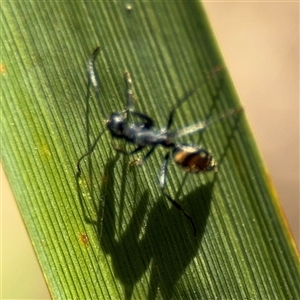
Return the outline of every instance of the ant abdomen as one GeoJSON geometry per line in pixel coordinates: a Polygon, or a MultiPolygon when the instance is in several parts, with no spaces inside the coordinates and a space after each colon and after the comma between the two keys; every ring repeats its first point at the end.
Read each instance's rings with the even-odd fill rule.
{"type": "Polygon", "coordinates": [[[203,149],[196,146],[185,144],[181,144],[175,146],[173,150],[173,158],[176,164],[177,164],[189,172],[194,173],[204,172],[214,170],[216,167],[216,163],[214,159],[210,154],[210,153],[203,149]]]}

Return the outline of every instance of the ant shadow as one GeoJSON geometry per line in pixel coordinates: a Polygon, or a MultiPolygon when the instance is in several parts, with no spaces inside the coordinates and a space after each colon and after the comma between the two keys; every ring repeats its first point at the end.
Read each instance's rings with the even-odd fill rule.
{"type": "MultiPolygon", "coordinates": [[[[140,194],[136,193],[136,199],[129,199],[134,205],[132,215],[125,228],[122,224],[123,217],[122,213],[127,205],[125,197],[128,177],[128,159],[124,158],[121,178],[116,187],[115,178],[116,167],[120,155],[116,154],[114,158],[105,164],[102,185],[98,188],[93,187],[95,172],[89,158],[87,177],[90,181],[91,191],[91,199],[93,207],[88,209],[83,196],[79,182],[81,171],[76,174],[79,201],[82,209],[85,221],[95,227],[99,244],[103,252],[109,256],[114,274],[123,285],[126,300],[131,299],[135,287],[141,279],[148,280],[148,294],[147,299],[152,300],[158,296],[158,291],[163,299],[171,299],[176,293],[176,284],[179,280],[199,250],[210,212],[213,188],[219,173],[214,173],[212,181],[195,189],[183,198],[180,202],[188,204],[186,210],[191,216],[197,229],[197,237],[193,237],[191,225],[181,212],[169,204],[166,198],[162,196],[155,200],[154,205],[147,189],[140,194]],[[116,188],[120,191],[120,198],[116,199],[116,188]],[[89,217],[96,212],[96,221],[89,217]]],[[[227,143],[222,150],[222,154],[217,160],[221,164],[231,143],[239,117],[235,122],[228,135],[227,143]]],[[[88,142],[89,156],[97,144],[88,142]]],[[[218,91],[213,98],[217,101],[218,91]]],[[[134,182],[138,184],[138,178],[134,178],[134,182]]],[[[88,123],[88,110],[85,118],[88,123]]],[[[215,109],[215,104],[211,108],[211,112],[215,109]]],[[[103,131],[97,138],[97,140],[101,138],[103,131]]],[[[182,192],[180,187],[177,196],[182,192]]],[[[87,129],[87,138],[90,130],[87,129]]]]}
{"type": "MultiPolygon", "coordinates": [[[[126,204],[125,195],[129,168],[133,169],[134,176],[133,181],[138,182],[135,171],[137,167],[129,167],[128,156],[124,156],[120,183],[115,183],[116,164],[121,162],[119,154],[105,164],[102,183],[98,190],[93,192],[93,206],[97,215],[96,220],[91,220],[90,214],[86,214],[84,199],[80,196],[80,202],[86,221],[95,227],[99,244],[103,252],[110,257],[114,274],[124,287],[125,299],[131,299],[135,286],[144,275],[148,274],[148,300],[156,299],[158,291],[163,299],[171,299],[176,293],[176,284],[199,250],[210,212],[213,188],[218,176],[216,171],[211,181],[195,189],[179,202],[188,204],[186,210],[190,213],[197,229],[197,236],[193,237],[191,225],[182,213],[168,203],[164,196],[157,198],[149,211],[151,199],[148,190],[144,191],[135,199],[130,200],[134,205],[132,216],[124,229],[120,230],[123,217],[122,213],[126,204]],[[120,198],[116,199],[116,188],[120,191],[120,198]]],[[[236,119],[227,137],[228,144],[224,146],[222,154],[217,158],[220,166],[231,144],[239,118],[236,119]]],[[[93,173],[91,168],[87,173],[93,177],[93,173]]],[[[181,193],[181,186],[176,195],[181,193]]],[[[186,176],[181,185],[183,185],[187,177],[186,176]]],[[[80,186],[77,193],[80,194],[80,186]]]]}
{"type": "Polygon", "coordinates": [[[125,292],[125,299],[131,299],[134,287],[146,272],[150,270],[148,295],[147,299],[155,299],[159,290],[164,300],[172,298],[176,284],[187,267],[198,251],[205,229],[210,210],[211,196],[213,188],[213,182],[202,186],[185,197],[181,202],[188,203],[188,209],[193,212],[192,216],[197,229],[197,237],[193,237],[190,223],[177,209],[169,205],[164,197],[157,199],[151,210],[147,209],[151,200],[148,191],[144,191],[138,199],[132,199],[136,204],[132,217],[121,234],[117,228],[118,216],[116,212],[116,202],[114,190],[115,182],[114,169],[117,159],[113,159],[105,165],[104,175],[109,184],[103,184],[101,189],[105,196],[105,207],[104,212],[99,209],[96,223],[99,243],[104,253],[110,256],[114,273],[123,285],[125,292]],[[146,219],[146,224],[142,226],[146,219]]]}

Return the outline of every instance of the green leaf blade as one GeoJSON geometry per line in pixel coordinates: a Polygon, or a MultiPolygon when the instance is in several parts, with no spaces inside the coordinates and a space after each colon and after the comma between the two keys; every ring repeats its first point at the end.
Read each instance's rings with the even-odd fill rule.
{"type": "Polygon", "coordinates": [[[194,1],[182,2],[134,3],[132,11],[127,11],[124,3],[82,2],[56,2],[46,3],[30,1],[24,3],[6,2],[2,14],[2,27],[7,28],[3,44],[6,73],[2,74],[3,99],[2,140],[6,141],[1,150],[3,163],[53,297],[60,299],[109,299],[179,298],[196,299],[298,299],[299,261],[293,244],[287,232],[258,151],[242,112],[212,125],[205,132],[181,140],[201,145],[212,152],[218,163],[218,173],[185,176],[183,171],[170,164],[167,190],[192,215],[198,230],[197,238],[193,238],[190,224],[178,211],[168,205],[157,184],[158,170],[165,152],[161,149],[140,169],[129,165],[131,158],[116,155],[111,146],[111,139],[108,132],[103,134],[92,155],[83,161],[80,185],[76,183],[76,164],[78,159],[104,128],[104,121],[112,111],[122,111],[125,106],[126,89],[123,78],[124,71],[129,70],[133,79],[137,109],[153,117],[157,126],[165,127],[169,111],[184,94],[195,88],[216,68],[224,68],[213,76],[175,113],[174,130],[204,119],[218,117],[228,110],[242,107],[238,101],[200,4],[194,1]],[[98,44],[102,49],[96,63],[101,83],[101,103],[87,92],[86,65],[90,54],[98,44]],[[108,115],[101,115],[102,108],[108,115]],[[85,216],[92,222],[87,224],[85,216]]]}

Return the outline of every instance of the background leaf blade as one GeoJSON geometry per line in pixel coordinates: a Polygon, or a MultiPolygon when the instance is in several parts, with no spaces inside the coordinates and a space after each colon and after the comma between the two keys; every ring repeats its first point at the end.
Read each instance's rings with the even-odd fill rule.
{"type": "MultiPolygon", "coordinates": [[[[163,97],[162,98],[167,100],[162,100],[162,102],[167,103],[167,105],[161,107],[165,107],[168,108],[172,106],[170,102],[168,101],[175,101],[169,99],[176,99],[176,97],[174,97],[174,94],[181,95],[184,90],[189,88],[190,86],[193,87],[193,83],[192,78],[194,78],[194,81],[198,80],[198,74],[203,77],[203,73],[204,73],[211,70],[211,65],[209,68],[208,66],[211,61],[213,66],[215,66],[214,63],[213,59],[209,56],[209,57],[204,56],[206,60],[207,59],[212,59],[208,63],[205,59],[205,61],[197,61],[197,56],[194,54],[195,55],[190,58],[191,62],[190,63],[192,66],[195,61],[199,62],[199,66],[201,66],[201,68],[199,67],[197,72],[197,76],[196,74],[191,74],[191,76],[188,76],[188,68],[183,70],[187,73],[181,73],[181,69],[184,69],[177,66],[172,68],[171,63],[176,60],[175,59],[177,54],[184,52],[182,47],[181,49],[174,53],[171,59],[169,59],[169,63],[164,61],[165,60],[161,58],[163,57],[164,59],[171,50],[171,47],[165,47],[168,49],[163,49],[163,47],[159,47],[161,40],[163,40],[164,36],[163,34],[158,34],[158,37],[154,38],[152,42],[151,38],[149,38],[152,36],[148,34],[148,35],[141,36],[148,42],[149,40],[151,45],[151,41],[154,46],[149,50],[144,46],[144,48],[141,41],[136,42],[133,47],[138,47],[139,51],[137,51],[137,55],[135,55],[135,61],[131,59],[130,55],[127,53],[125,54],[123,48],[118,45],[122,44],[122,42],[118,40],[118,44],[117,42],[117,38],[112,38],[112,44],[111,48],[109,48],[109,50],[105,51],[106,49],[103,50],[105,58],[104,61],[107,61],[107,65],[110,67],[110,71],[118,69],[118,71],[112,71],[113,75],[109,75],[109,79],[103,79],[108,81],[107,86],[112,87],[110,86],[114,86],[117,88],[114,88],[120,96],[123,94],[124,86],[122,79],[122,74],[127,66],[125,65],[130,65],[131,68],[134,68],[135,72],[131,71],[133,74],[137,74],[135,76],[135,88],[139,93],[139,95],[144,95],[144,97],[142,97],[138,96],[138,102],[141,106],[140,107],[142,111],[148,111],[149,109],[149,113],[154,112],[155,117],[160,121],[159,124],[162,124],[166,117],[166,112],[164,115],[163,111],[164,109],[159,110],[159,112],[156,116],[155,103],[156,105],[155,101],[150,103],[148,101],[144,102],[144,105],[142,102],[142,98],[147,99],[157,99],[159,95],[163,97]],[[149,57],[154,51],[154,56],[157,61],[157,63],[152,63],[152,60],[150,63],[153,68],[149,69],[149,65],[145,62],[141,60],[145,57],[149,57]],[[113,50],[112,53],[115,51],[116,52],[115,59],[117,63],[116,62],[114,66],[114,63],[108,60],[110,60],[106,53],[109,52],[110,49],[117,49],[118,50],[113,50]],[[161,84],[147,84],[147,79],[148,77],[153,80],[149,83],[156,82],[161,82],[161,84]],[[155,81],[156,76],[157,78],[157,73],[161,76],[161,80],[159,80],[155,81]],[[151,70],[146,74],[150,74],[146,77],[144,74],[145,74],[144,69],[151,70]],[[156,86],[156,90],[154,92],[152,86],[156,86]],[[118,66],[119,63],[122,64],[122,67],[118,66]],[[176,79],[177,74],[180,80],[176,79]],[[181,78],[178,74],[183,74],[181,78]],[[167,68],[168,72],[164,72],[167,68]],[[180,90],[178,92],[176,88],[180,90]],[[156,47],[158,50],[155,51],[156,47]],[[152,71],[154,73],[152,76],[152,71]],[[121,56],[124,55],[124,57],[121,56]],[[190,78],[188,79],[185,78],[190,78]]],[[[66,103],[61,104],[59,101],[55,101],[55,108],[51,110],[51,107],[47,107],[43,101],[42,103],[42,107],[38,107],[33,113],[38,115],[37,111],[42,110],[40,111],[46,110],[44,107],[50,108],[50,112],[51,112],[54,120],[55,120],[51,127],[50,128],[59,133],[60,140],[68,140],[68,138],[73,141],[78,142],[73,144],[76,148],[76,145],[80,145],[81,140],[84,139],[82,136],[85,137],[82,134],[80,139],[79,137],[78,139],[78,133],[76,136],[76,132],[78,132],[78,123],[74,123],[74,119],[76,120],[81,118],[81,122],[85,118],[81,116],[83,115],[79,113],[78,112],[76,116],[76,112],[72,117],[72,113],[77,110],[72,108],[75,106],[71,101],[70,107],[67,107],[66,103]],[[67,125],[65,122],[65,117],[70,118],[70,123],[69,121],[67,125]],[[74,125],[74,137],[73,134],[69,134],[71,130],[69,129],[71,128],[73,129],[72,125],[73,127],[74,125]],[[69,109],[71,113],[71,117],[69,114],[65,114],[66,110],[69,109]],[[56,105],[61,105],[58,109],[56,105]]],[[[74,161],[76,161],[75,149],[72,149],[72,147],[67,148],[63,146],[62,149],[58,149],[54,156],[54,160],[52,168],[53,176],[50,181],[54,184],[50,184],[51,188],[50,190],[49,188],[49,192],[52,192],[53,188],[53,187],[57,187],[57,190],[55,191],[59,196],[63,189],[60,188],[56,182],[55,178],[56,180],[55,172],[59,172],[60,174],[59,170],[62,170],[57,166],[61,166],[64,163],[63,167],[65,167],[67,171],[64,171],[67,173],[74,169],[74,161]],[[73,156],[73,160],[69,158],[73,156]]],[[[74,211],[76,209],[72,204],[72,202],[66,203],[67,202],[60,203],[58,199],[57,201],[58,207],[63,211],[65,208],[65,212],[60,215],[58,212],[59,212],[55,206],[45,206],[47,209],[47,211],[55,211],[55,214],[53,214],[55,220],[57,219],[58,224],[59,223],[63,223],[64,220],[67,224],[72,222],[68,220],[66,221],[66,217],[69,216],[68,213],[68,207],[73,207],[74,211]],[[58,214],[58,216],[55,215],[58,214]]],[[[159,12],[167,10],[163,6],[163,10],[161,6],[156,5],[156,6],[154,10],[151,6],[149,10],[149,11],[143,7],[144,11],[144,17],[146,15],[145,11],[148,12],[149,16],[151,17],[152,23],[150,21],[150,24],[158,22],[159,17],[159,12]],[[156,9],[157,9],[156,14],[154,13],[155,9],[156,9]]],[[[223,143],[218,141],[219,139],[219,135],[218,133],[214,133],[214,129],[212,129],[212,135],[208,137],[208,144],[211,145],[214,150],[219,148],[223,149],[224,144],[223,143]]],[[[36,140],[32,139],[36,142],[31,142],[31,138],[30,136],[25,139],[24,143],[29,146],[23,148],[31,149],[33,148],[31,144],[36,145],[39,141],[42,146],[44,145],[43,140],[47,139],[47,143],[44,143],[48,146],[52,141],[51,137],[46,136],[42,140],[41,138],[42,142],[40,141],[40,137],[36,137],[36,140]]],[[[120,110],[120,100],[115,96],[110,96],[115,93],[111,92],[110,92],[109,96],[104,94],[104,98],[106,96],[107,99],[115,99],[114,103],[115,102],[113,107],[111,107],[109,102],[108,111],[116,110],[120,110]]],[[[59,82],[61,81],[61,77],[57,77],[56,74],[60,72],[55,71],[52,77],[48,74],[47,74],[49,81],[46,81],[49,85],[51,81],[52,86],[55,87],[59,87],[61,86],[59,82]]],[[[225,206],[219,206],[221,207],[216,206],[216,209],[217,213],[219,209],[219,215],[221,215],[225,210],[229,216],[232,215],[234,216],[230,219],[233,221],[236,220],[236,216],[230,212],[232,211],[225,206]]],[[[76,197],[76,190],[73,183],[69,183],[72,181],[67,181],[70,186],[68,191],[64,194],[66,194],[65,198],[68,200],[68,195],[71,195],[71,199],[76,197]]],[[[119,11],[116,9],[117,5],[115,7],[111,6],[109,11],[106,6],[107,12],[108,10],[111,14],[109,19],[104,13],[104,17],[103,19],[109,24],[108,20],[111,19],[111,20],[115,18],[111,17],[116,15],[113,14],[118,14],[120,10],[119,11]]],[[[81,92],[81,99],[84,99],[84,95],[83,95],[82,91],[85,91],[84,80],[84,73],[81,74],[83,74],[82,78],[78,77],[80,78],[79,85],[77,83],[76,86],[82,85],[81,86],[82,88],[75,92],[73,90],[73,94],[79,91],[79,95],[81,92]]],[[[182,125],[186,124],[186,120],[190,117],[189,112],[189,111],[193,111],[194,107],[193,105],[187,105],[188,107],[189,108],[184,110],[187,111],[187,115],[184,120],[183,116],[181,120],[179,115],[180,124],[182,125]]],[[[230,163],[229,165],[224,158],[224,163],[221,164],[222,168],[219,173],[217,177],[221,177],[223,172],[223,177],[224,179],[224,174],[228,172],[226,171],[225,173],[224,169],[226,170],[230,169],[230,163]]],[[[45,89],[45,85],[41,85],[43,86],[43,91],[37,90],[40,92],[32,92],[33,95],[38,99],[40,95],[43,96],[46,94],[46,91],[50,93],[51,94],[50,88],[49,90],[45,89]]],[[[151,166],[149,167],[151,171],[150,172],[151,175],[155,176],[157,170],[156,170],[159,163],[159,159],[156,160],[156,162],[154,158],[153,167],[154,167],[152,170],[151,166]]],[[[248,139],[249,135],[247,133],[247,138],[241,138],[240,136],[236,147],[238,151],[239,145],[243,145],[248,142],[249,143],[248,139]]],[[[75,240],[74,238],[76,235],[74,232],[73,239],[72,240],[69,236],[69,240],[65,243],[64,248],[64,249],[68,249],[69,246],[75,244],[75,240]]],[[[124,44],[131,44],[127,41],[130,41],[130,38],[126,36],[126,34],[127,33],[132,31],[128,30],[124,32],[121,32],[120,36],[118,38],[125,36],[124,40],[124,44]]],[[[59,97],[64,91],[65,88],[61,87],[63,88],[58,89],[56,95],[52,95],[53,99],[60,100],[61,97],[59,97]]],[[[153,179],[149,188],[153,194],[157,193],[157,187],[155,181],[153,179]]],[[[252,207],[252,211],[253,210],[258,213],[259,219],[259,225],[263,225],[263,216],[260,216],[259,209],[254,210],[254,208],[248,204],[249,205],[245,207],[247,208],[252,207]]],[[[214,204],[217,200],[215,199],[220,199],[225,197],[221,197],[222,193],[224,194],[222,195],[226,195],[227,188],[224,189],[220,191],[223,191],[218,195],[220,196],[214,196],[213,202],[214,204]]],[[[239,162],[242,163],[247,162],[248,155],[248,151],[244,156],[241,155],[240,159],[239,157],[239,162]]],[[[231,284],[231,287],[233,287],[233,293],[237,293],[238,296],[241,296],[238,291],[237,287],[234,287],[234,281],[228,279],[231,284]]],[[[43,77],[46,73],[42,71],[39,73],[35,73],[38,75],[33,79],[30,78],[29,82],[30,81],[37,81],[36,78],[43,77]]],[[[222,232],[222,224],[224,221],[217,223],[217,226],[215,227],[217,230],[214,232],[222,232]]],[[[94,123],[95,132],[99,124],[95,124],[97,120],[98,120],[104,117],[96,114],[94,115],[96,115],[94,123]]],[[[200,107],[201,116],[202,115],[209,115],[211,114],[207,112],[207,107],[205,108],[200,107]]],[[[270,197],[270,193],[268,191],[267,192],[263,186],[261,191],[263,196],[270,197]]],[[[252,143],[250,143],[248,148],[253,148],[251,152],[254,153],[255,161],[257,161],[257,157],[256,151],[253,147],[252,143]]],[[[245,178],[252,177],[249,175],[253,174],[250,172],[247,177],[247,175],[246,171],[241,172],[240,168],[239,171],[240,172],[235,175],[240,175],[240,174],[244,175],[245,178]]],[[[141,172],[142,176],[140,175],[138,176],[145,177],[149,171],[149,169],[140,171],[138,172],[141,172]]],[[[76,220],[81,217],[79,213],[75,212],[73,217],[71,218],[75,220],[76,220]]],[[[70,267],[73,263],[75,268],[75,263],[70,260],[69,256],[66,260],[68,266],[70,263],[70,267]]],[[[261,173],[262,169],[262,165],[258,164],[256,173],[261,173]]],[[[57,67],[56,71],[57,70],[66,70],[63,63],[62,63],[60,67],[57,67]]],[[[222,112],[225,108],[226,107],[220,106],[215,110],[222,112]]],[[[278,230],[278,234],[280,237],[283,233],[282,229],[279,226],[278,230]]],[[[68,16],[68,12],[65,6],[65,11],[60,15],[64,16],[68,16]]],[[[51,237],[51,229],[49,233],[49,235],[54,241],[56,237],[57,239],[57,235],[53,235],[53,233],[51,237]]],[[[226,269],[225,267],[224,269],[224,273],[220,275],[220,282],[224,275],[227,274],[226,269]]],[[[73,69],[77,69],[78,71],[78,64],[76,67],[76,63],[78,63],[75,58],[73,69]]],[[[239,246],[240,250],[239,254],[240,256],[243,252],[243,248],[240,244],[239,246]]],[[[208,54],[211,50],[208,46],[208,49],[204,51],[204,53],[208,54]]],[[[74,296],[76,294],[71,294],[76,292],[70,290],[68,295],[70,295],[74,296]]],[[[227,128],[227,133],[231,132],[231,128],[229,125],[227,128]]],[[[231,221],[231,229],[233,233],[234,231],[235,225],[234,227],[231,221]]],[[[208,96],[210,96],[214,93],[208,93],[203,95],[205,96],[205,100],[207,95],[208,96]]],[[[267,206],[268,207],[265,207],[266,212],[268,209],[273,210],[271,206],[267,206]]],[[[103,141],[104,145],[109,143],[109,139],[103,141]]],[[[253,197],[258,193],[260,192],[259,189],[255,191],[254,195],[251,196],[253,197]]],[[[70,88],[71,92],[72,94],[72,90],[71,85],[66,84],[66,86],[70,88]]],[[[226,246],[226,241],[222,241],[224,242],[220,244],[219,243],[220,249],[223,243],[226,246]]],[[[179,15],[176,14],[174,18],[178,21],[179,15]]],[[[224,254],[223,258],[225,262],[227,260],[225,259],[229,257],[225,255],[224,254]]],[[[171,32],[171,28],[167,28],[165,32],[171,32]]],[[[237,235],[233,234],[232,234],[231,238],[235,237],[235,239],[237,239],[237,235]]],[[[67,54],[65,54],[65,57],[69,58],[69,54],[67,50],[67,54]]],[[[74,99],[79,99],[78,95],[74,95],[74,99]]],[[[56,149],[56,145],[55,147],[53,141],[53,147],[49,147],[52,149],[56,149]]],[[[265,182],[265,179],[263,173],[262,176],[262,181],[265,182]]],[[[48,192],[46,185],[42,188],[48,192]]],[[[266,255],[267,251],[263,252],[263,251],[259,253],[266,255]]],[[[44,214],[39,212],[34,215],[35,216],[42,214],[44,214]]],[[[205,235],[204,237],[204,241],[200,241],[206,245],[205,240],[205,235]]],[[[185,21],[187,17],[183,15],[182,17],[185,21]]],[[[218,55],[216,55],[217,57],[218,65],[220,62],[219,58],[218,60],[218,55]]],[[[25,124],[22,124],[21,127],[26,127],[26,121],[25,124]]],[[[162,218],[166,216],[168,214],[166,213],[162,215],[162,218]]],[[[139,12],[139,8],[143,6],[143,5],[136,7],[139,12]]],[[[166,220],[166,225],[170,225],[169,223],[171,222],[167,221],[166,220]]],[[[208,272],[207,277],[208,279],[210,276],[210,272],[208,272]]],[[[99,61],[99,65],[100,67],[103,63],[101,59],[101,64],[99,61]]],[[[71,282],[71,278],[69,279],[64,279],[67,281],[71,282]]],[[[32,164],[31,160],[30,162],[27,166],[26,164],[25,167],[30,165],[32,164]]],[[[203,194],[209,194],[209,192],[204,192],[202,191],[203,194]]],[[[170,292],[169,289],[165,288],[166,292],[170,292]]],[[[211,212],[212,217],[213,216],[215,215],[213,210],[213,212],[211,212]]],[[[256,286],[256,291],[260,291],[258,286],[257,288],[256,286]]],[[[187,52],[192,51],[191,48],[188,50],[186,50],[187,52]]],[[[72,74],[78,74],[78,72],[72,72],[72,74]]],[[[64,99],[71,99],[72,97],[67,97],[64,99]]],[[[187,188],[188,191],[191,186],[190,184],[187,188]]],[[[188,225],[186,228],[187,232],[189,231],[188,225]]],[[[255,285],[253,285],[252,287],[254,291],[255,289],[255,285]]],[[[175,174],[174,180],[176,180],[176,178],[177,174],[175,174]]],[[[233,121],[229,121],[230,124],[234,123],[233,121]]],[[[241,223],[242,218],[240,216],[240,225],[241,223]]],[[[242,130],[247,130],[244,126],[242,130]]],[[[111,44],[106,42],[104,45],[111,44]]],[[[225,97],[222,96],[220,99],[224,99],[225,97]]],[[[121,27],[124,25],[121,21],[121,27]]],[[[30,88],[26,88],[25,90],[30,90],[30,88]]],[[[122,192],[119,192],[119,195],[122,195],[122,192]]],[[[103,88],[105,84],[105,82],[104,81],[103,84],[103,88]]],[[[96,108],[97,107],[97,103],[96,102],[95,107],[96,108]]],[[[30,107],[26,110],[30,111],[30,107]]],[[[231,153],[232,158],[235,157],[231,153]]],[[[228,188],[232,185],[228,184],[228,188]]],[[[269,285],[265,284],[265,288],[269,285]]],[[[159,29],[163,26],[158,26],[159,29]]],[[[251,162],[250,158],[248,163],[250,163],[251,162]]],[[[219,190],[215,187],[214,186],[214,191],[215,189],[219,190]]],[[[125,192],[130,194],[130,191],[125,192]]],[[[90,50],[86,52],[89,54],[90,50]]],[[[26,76],[24,73],[24,78],[26,78],[26,76]]],[[[67,96],[69,95],[65,93],[63,93],[67,96]]],[[[65,177],[65,175],[63,172],[63,177],[65,177]]],[[[176,242],[176,235],[174,239],[176,242]]],[[[225,144],[227,140],[228,139],[225,139],[225,144]]],[[[144,179],[140,178],[139,180],[143,180],[144,179]]],[[[190,8],[188,12],[191,12],[190,8]]],[[[137,36],[136,32],[134,36],[137,36]]],[[[203,37],[201,40],[205,40],[203,37]]],[[[47,115],[47,112],[43,114],[47,115]]],[[[54,137],[54,141],[56,138],[58,137],[54,137]]],[[[80,154],[83,151],[79,151],[80,154]]],[[[103,162],[104,166],[106,162],[103,162]]],[[[36,166],[39,163],[35,163],[36,166]]],[[[214,228],[212,225],[209,225],[213,228],[214,228]]],[[[207,244],[209,244],[209,241],[207,241],[207,244]]],[[[275,244],[279,245],[278,244],[277,241],[275,244]]],[[[211,252],[216,252],[216,250],[215,250],[211,252]]],[[[49,148],[47,147],[46,146],[46,150],[49,148]]],[[[92,44],[90,43],[92,42],[88,43],[86,44],[92,44]]],[[[84,61],[82,63],[84,66],[84,61]]],[[[106,76],[102,76],[102,78],[105,77],[106,76]]],[[[104,89],[105,91],[109,89],[104,89]]],[[[26,179],[28,176],[26,177],[26,173],[25,175],[26,179]]],[[[234,178],[238,176],[233,176],[234,178]]],[[[198,208],[197,212],[199,210],[199,206],[198,208]]],[[[31,105],[34,106],[34,103],[31,105]]],[[[226,152],[228,153],[229,152],[230,154],[230,151],[226,152]]],[[[176,183],[173,186],[175,187],[176,183]]],[[[72,27],[71,25],[71,29],[73,29],[72,27]]],[[[50,67],[51,63],[49,63],[50,67]]],[[[224,95],[224,91],[222,91],[223,93],[224,95]]],[[[32,123],[34,124],[34,120],[32,123]]],[[[40,158],[41,160],[41,156],[40,154],[40,158]]],[[[236,157],[237,161],[238,157],[236,157]]],[[[105,161],[105,159],[101,160],[105,161]]],[[[125,169],[126,171],[126,167],[124,167],[125,169]]],[[[205,263],[206,269],[207,267],[205,263]]],[[[65,272],[61,272],[62,274],[65,272]]],[[[227,295],[231,295],[230,293],[227,295]]],[[[45,152],[48,153],[46,152],[48,151],[43,151],[45,152]]],[[[68,36],[68,34],[65,35],[68,36]]],[[[23,119],[26,120],[26,118],[23,119]]],[[[221,127],[221,125],[218,126],[221,127]]],[[[193,181],[193,179],[190,180],[193,181]]],[[[68,232],[68,230],[65,231],[68,232]]],[[[168,9],[170,8],[169,6],[168,9]]],[[[101,25],[103,24],[102,22],[101,25]]],[[[185,44],[187,43],[182,43],[185,44]]],[[[93,110],[94,111],[97,109],[93,110]]],[[[167,108],[166,111],[167,113],[167,108]]],[[[239,125],[240,127],[240,122],[239,125]]],[[[216,152],[215,150],[214,153],[216,152]]],[[[107,151],[106,154],[107,156],[107,151]]],[[[236,151],[235,154],[237,153],[236,151]]],[[[210,177],[212,176],[207,176],[210,177]]],[[[204,181],[206,180],[205,178],[204,181]]],[[[47,202],[46,200],[45,203],[47,202]]],[[[207,228],[206,231],[208,230],[207,228]]],[[[230,249],[229,247],[228,250],[230,249]]]]}

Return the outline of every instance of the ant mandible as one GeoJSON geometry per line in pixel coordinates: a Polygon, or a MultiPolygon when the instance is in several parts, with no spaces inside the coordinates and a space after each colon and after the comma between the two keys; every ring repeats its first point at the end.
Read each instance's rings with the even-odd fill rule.
{"type": "MultiPolygon", "coordinates": [[[[196,227],[191,216],[185,211],[181,205],[164,192],[166,184],[168,164],[170,156],[176,164],[188,172],[195,173],[205,172],[215,170],[216,166],[216,162],[209,152],[196,145],[189,144],[177,143],[176,138],[200,131],[204,129],[213,122],[229,116],[237,112],[239,110],[231,110],[215,119],[200,122],[175,131],[170,131],[175,112],[188,98],[198,90],[200,86],[184,96],[171,111],[168,118],[166,127],[161,129],[155,129],[153,120],[148,116],[135,110],[134,107],[134,98],[132,90],[132,80],[129,72],[125,72],[125,79],[127,83],[127,105],[125,110],[120,112],[112,112],[106,122],[106,126],[113,138],[124,140],[137,146],[134,150],[127,152],[114,146],[115,150],[124,154],[129,155],[137,153],[147,147],[151,149],[145,155],[137,164],[142,165],[150,156],[159,145],[169,150],[164,157],[163,162],[160,168],[159,183],[161,189],[166,197],[172,204],[176,208],[183,213],[190,222],[193,228],[194,236],[196,236],[196,227]],[[129,122],[128,117],[130,115],[135,116],[141,122],[129,122]]],[[[95,59],[101,47],[97,47],[93,52],[89,60],[88,66],[89,80],[97,95],[99,92],[99,87],[95,67],[95,59]]],[[[89,151],[79,158],[77,165],[79,175],[81,171],[80,163],[83,158],[92,153],[98,140],[98,137],[89,151]]]]}

